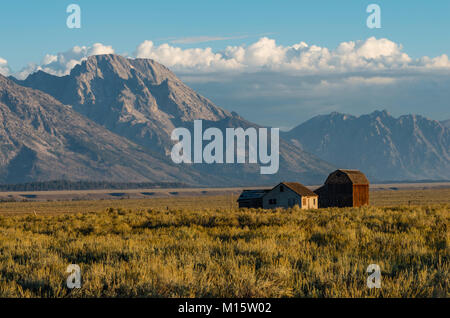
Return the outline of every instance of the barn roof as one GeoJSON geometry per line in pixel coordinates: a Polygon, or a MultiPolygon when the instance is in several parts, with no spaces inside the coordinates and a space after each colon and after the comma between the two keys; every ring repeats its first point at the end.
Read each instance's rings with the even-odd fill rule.
{"type": "Polygon", "coordinates": [[[326,183],[327,183],[331,180],[330,177],[335,174],[340,172],[346,175],[351,182],[353,184],[360,185],[364,185],[369,184],[369,182],[367,178],[362,172],[358,170],[344,169],[340,169],[330,174],[330,175],[327,179],[326,183]]]}
{"type": "Polygon", "coordinates": [[[303,185],[299,183],[295,182],[282,182],[282,184],[286,186],[293,191],[302,196],[316,196],[318,195],[303,185]]]}
{"type": "Polygon", "coordinates": [[[270,189],[261,189],[257,190],[243,190],[243,191],[240,196],[239,195],[238,201],[244,200],[257,199],[262,198],[266,193],[270,191],[270,189]]]}

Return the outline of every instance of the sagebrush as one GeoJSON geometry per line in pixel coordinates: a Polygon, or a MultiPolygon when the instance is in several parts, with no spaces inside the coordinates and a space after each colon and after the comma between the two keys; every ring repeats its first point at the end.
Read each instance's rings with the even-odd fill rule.
{"type": "Polygon", "coordinates": [[[212,209],[173,209],[161,208],[132,210],[109,208],[102,212],[39,216],[35,215],[0,217],[0,297],[449,297],[450,267],[448,241],[449,204],[429,206],[380,208],[375,207],[309,210],[296,209],[268,211],[264,210],[212,209]],[[79,264],[82,272],[82,289],[69,290],[66,285],[68,264],[79,264]],[[379,264],[382,271],[382,289],[369,289],[366,285],[367,276],[366,269],[369,264],[379,264]]]}

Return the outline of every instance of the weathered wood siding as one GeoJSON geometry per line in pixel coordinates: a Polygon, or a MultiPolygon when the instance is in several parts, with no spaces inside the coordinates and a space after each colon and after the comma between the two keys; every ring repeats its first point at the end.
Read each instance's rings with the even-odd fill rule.
{"type": "Polygon", "coordinates": [[[315,193],[319,195],[319,208],[334,207],[358,207],[370,204],[369,203],[369,183],[366,177],[359,170],[337,170],[330,174],[322,187],[315,190],[315,193]]]}
{"type": "Polygon", "coordinates": [[[366,205],[369,205],[369,185],[353,185],[353,205],[354,207],[358,207],[366,205]]]}
{"type": "Polygon", "coordinates": [[[239,206],[239,208],[262,208],[263,204],[263,202],[262,198],[257,198],[259,199],[252,199],[242,200],[238,202],[239,206]]]}

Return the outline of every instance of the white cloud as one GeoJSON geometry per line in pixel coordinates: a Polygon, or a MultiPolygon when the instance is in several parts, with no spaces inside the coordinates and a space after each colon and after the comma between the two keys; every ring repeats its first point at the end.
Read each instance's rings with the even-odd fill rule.
{"type": "Polygon", "coordinates": [[[7,60],[0,57],[0,74],[6,76],[10,75],[10,68],[9,68],[7,60]]]}
{"type": "Polygon", "coordinates": [[[88,57],[93,55],[108,54],[112,54],[115,52],[112,46],[107,46],[100,43],[96,43],[91,46],[76,46],[65,52],[54,54],[46,54],[39,65],[35,64],[30,64],[14,75],[20,79],[26,78],[31,73],[41,70],[54,75],[61,76],[69,74],[71,69],[76,65],[79,64],[88,57]]]}
{"type": "MultiPolygon", "coordinates": [[[[378,72],[386,71],[390,72],[450,70],[450,62],[448,56],[444,55],[432,58],[425,56],[418,59],[413,59],[404,52],[402,46],[388,39],[371,37],[365,40],[343,42],[333,49],[300,42],[288,46],[278,45],[275,40],[267,37],[263,37],[248,46],[229,46],[220,51],[214,51],[210,48],[188,48],[184,49],[168,43],[156,45],[151,41],[145,41],[139,44],[134,55],[139,58],[150,58],[165,65],[180,75],[217,73],[218,72],[233,73],[271,71],[297,75],[340,74],[362,72],[367,76],[379,76],[378,72]]],[[[45,55],[40,64],[30,64],[15,75],[20,79],[35,71],[40,70],[59,76],[68,74],[71,69],[89,56],[94,55],[115,53],[113,48],[100,43],[96,43],[91,46],[76,46],[66,52],[45,55]]],[[[188,43],[195,41],[226,39],[219,38],[200,37],[175,40],[171,42],[188,43]]],[[[4,74],[10,69],[0,63],[1,70],[4,74]]]]}
{"type": "Polygon", "coordinates": [[[151,41],[145,41],[138,46],[135,55],[141,58],[151,58],[179,72],[201,71],[202,72],[237,71],[256,72],[264,70],[303,73],[316,73],[368,71],[377,71],[384,70],[440,68],[450,69],[450,62],[446,55],[434,58],[424,57],[415,61],[402,50],[402,46],[385,38],[379,39],[372,37],[362,41],[355,41],[343,42],[335,49],[331,49],[314,45],[309,45],[303,42],[287,46],[278,45],[273,39],[264,37],[249,46],[228,46],[223,51],[215,52],[210,48],[191,48],[185,49],[167,44],[156,45],[151,41]]]}
{"type": "Polygon", "coordinates": [[[210,48],[193,48],[185,49],[167,44],[156,46],[152,41],[146,41],[139,45],[135,53],[137,57],[151,58],[169,67],[192,87],[226,109],[236,111],[244,117],[261,124],[278,126],[295,125],[319,113],[338,111],[359,114],[370,112],[376,109],[387,109],[394,114],[417,113],[441,119],[450,117],[448,108],[449,92],[445,88],[450,80],[450,62],[448,56],[412,58],[403,50],[403,46],[388,39],[371,37],[365,40],[342,42],[335,48],[322,47],[301,42],[290,45],[280,45],[273,39],[265,37],[247,46],[229,46],[221,51],[214,51],[210,48]]]}
{"type": "Polygon", "coordinates": [[[421,65],[422,65],[429,68],[435,68],[433,69],[440,68],[446,68],[450,67],[450,62],[448,56],[445,54],[442,55],[431,59],[427,57],[423,57],[421,60],[421,65]]]}
{"type": "MultiPolygon", "coordinates": [[[[337,111],[359,114],[369,112],[375,109],[387,109],[394,114],[419,113],[439,119],[450,119],[448,104],[450,97],[450,63],[448,55],[414,58],[410,57],[400,44],[384,38],[378,39],[371,37],[365,40],[342,42],[334,49],[301,42],[282,46],[268,36],[248,45],[228,46],[219,51],[208,48],[181,48],[172,43],[156,45],[151,41],[145,41],[138,45],[134,54],[138,58],[151,58],[168,67],[196,90],[224,108],[235,111],[252,121],[267,125],[292,126],[316,114],[337,111]]],[[[114,53],[113,47],[97,43],[91,46],[76,46],[66,52],[46,55],[38,65],[30,64],[14,76],[22,78],[39,69],[57,75],[67,75],[73,67],[91,55],[114,53]]],[[[12,74],[5,59],[0,59],[0,73],[12,74]]],[[[189,42],[196,39],[184,39],[189,42]]]]}
{"type": "Polygon", "coordinates": [[[213,52],[211,48],[201,49],[203,48],[183,49],[166,44],[163,44],[156,47],[152,41],[145,41],[137,47],[135,54],[137,58],[151,58],[168,67],[172,67],[175,71],[180,69],[193,71],[197,70],[210,71],[226,70],[233,69],[238,69],[243,66],[233,59],[224,59],[222,54],[213,52]]]}

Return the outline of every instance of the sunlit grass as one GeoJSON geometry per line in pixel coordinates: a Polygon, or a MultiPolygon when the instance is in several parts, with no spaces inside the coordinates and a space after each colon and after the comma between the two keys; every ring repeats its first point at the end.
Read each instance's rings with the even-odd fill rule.
{"type": "MultiPolygon", "coordinates": [[[[7,202],[0,202],[0,216],[27,214],[34,215],[49,215],[69,213],[92,212],[101,212],[110,207],[119,208],[125,210],[133,210],[153,208],[178,209],[180,208],[187,209],[221,208],[226,209],[234,209],[238,207],[237,201],[238,194],[230,193],[226,195],[203,195],[191,196],[175,195],[167,197],[161,197],[142,199],[128,199],[124,198],[118,199],[92,200],[72,200],[50,201],[29,201],[7,202]]],[[[450,188],[442,188],[440,189],[406,190],[376,190],[370,192],[370,205],[379,207],[406,206],[414,206],[426,204],[450,204],[450,188]]]]}
{"type": "Polygon", "coordinates": [[[47,215],[31,214],[19,216],[0,217],[0,297],[115,297],[120,296],[143,297],[449,297],[450,266],[448,240],[449,205],[380,208],[376,207],[313,210],[307,211],[297,209],[272,211],[231,209],[224,207],[213,209],[185,207],[169,208],[165,206],[151,208],[107,208],[100,212],[47,215]],[[71,291],[66,286],[66,269],[69,264],[78,264],[82,271],[82,289],[71,291]],[[380,265],[382,272],[382,288],[378,290],[366,288],[367,266],[374,263],[380,265]]]}

